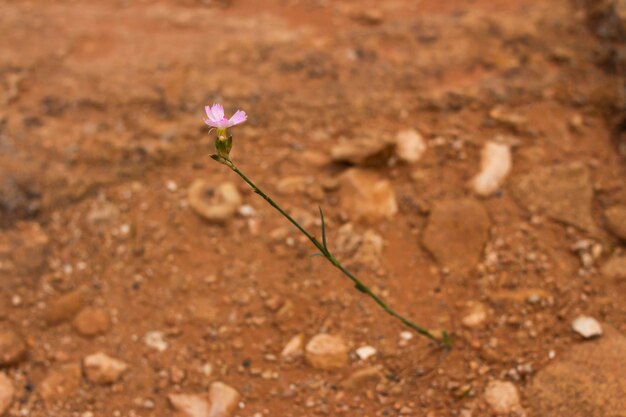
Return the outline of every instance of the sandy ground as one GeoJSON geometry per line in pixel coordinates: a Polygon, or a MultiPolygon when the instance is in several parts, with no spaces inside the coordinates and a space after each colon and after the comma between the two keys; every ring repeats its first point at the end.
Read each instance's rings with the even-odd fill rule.
{"type": "Polygon", "coordinates": [[[615,50],[620,41],[602,15],[576,2],[532,0],[416,1],[231,0],[95,1],[1,1],[0,6],[0,409],[8,416],[169,416],[175,414],[176,393],[192,394],[199,411],[176,411],[186,416],[487,416],[604,416],[626,410],[624,381],[626,264],[625,254],[626,190],[618,124],[623,90],[615,50]],[[311,258],[311,244],[233,174],[210,159],[212,138],[202,120],[204,105],[220,101],[229,113],[243,108],[250,119],[234,130],[233,161],[319,237],[318,205],[325,209],[330,249],[394,308],[430,330],[448,329],[455,345],[447,354],[384,314],[322,258],[311,258]],[[481,154],[487,143],[498,143],[513,155],[511,171],[484,197],[471,188],[471,180],[481,169],[481,154]],[[319,333],[333,334],[340,347],[336,366],[326,371],[297,349],[291,359],[280,355],[288,341],[301,334],[304,345],[319,333]],[[84,358],[99,351],[124,363],[125,370],[103,379],[90,374],[84,358]],[[602,326],[604,335],[586,341],[570,327],[579,315],[593,316],[602,326]],[[235,389],[240,397],[234,400],[206,394],[219,381],[235,389]],[[403,140],[424,146],[424,153],[408,162],[401,151],[403,140]],[[217,203],[227,206],[216,223],[200,214],[217,203]],[[203,405],[232,400],[234,409],[203,412],[203,405]],[[219,201],[225,183],[234,184],[234,204],[219,201]],[[368,345],[377,353],[364,360],[355,352],[368,345]]]}

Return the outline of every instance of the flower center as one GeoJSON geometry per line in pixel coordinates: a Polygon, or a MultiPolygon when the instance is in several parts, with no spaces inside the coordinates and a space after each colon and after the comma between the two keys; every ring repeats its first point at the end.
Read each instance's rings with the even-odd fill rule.
{"type": "Polygon", "coordinates": [[[223,141],[225,141],[227,138],[227,129],[225,128],[216,128],[218,140],[223,141]]]}

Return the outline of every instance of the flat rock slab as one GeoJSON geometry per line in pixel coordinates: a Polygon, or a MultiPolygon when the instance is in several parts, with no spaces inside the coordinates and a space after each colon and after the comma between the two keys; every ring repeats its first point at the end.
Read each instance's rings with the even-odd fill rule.
{"type": "Polygon", "coordinates": [[[398,212],[398,208],[395,193],[389,181],[379,176],[376,172],[358,168],[352,168],[343,173],[340,177],[341,190],[340,195],[340,205],[343,211],[347,213],[352,220],[375,224],[381,220],[390,219],[398,212]]]}
{"type": "Polygon", "coordinates": [[[605,216],[608,230],[610,231],[619,238],[624,241],[626,241],[626,206],[615,206],[610,208],[605,211],[605,216]]]}
{"type": "Polygon", "coordinates": [[[9,272],[14,272],[20,274],[29,274],[38,272],[45,266],[48,254],[49,238],[44,232],[39,224],[35,222],[19,222],[14,229],[0,232],[0,261],[9,272]]]}
{"type": "Polygon", "coordinates": [[[63,402],[75,395],[81,384],[81,366],[77,363],[68,363],[56,367],[49,371],[39,387],[40,394],[45,403],[50,406],[58,402],[63,402]]]}
{"type": "Polygon", "coordinates": [[[601,338],[580,343],[554,362],[543,369],[536,375],[526,395],[529,404],[537,416],[600,417],[626,417],[626,342],[626,338],[615,330],[605,325],[604,334],[601,338]]]}
{"type": "Polygon", "coordinates": [[[608,259],[601,269],[602,274],[607,277],[611,279],[618,280],[626,280],[626,255],[614,255],[608,259]]]}
{"type": "Polygon", "coordinates": [[[593,193],[589,170],[584,165],[576,164],[558,165],[537,169],[522,177],[515,183],[514,192],[516,199],[530,211],[539,211],[544,213],[552,219],[564,223],[589,231],[595,231],[596,227],[591,214],[593,193]]]}
{"type": "Polygon", "coordinates": [[[448,268],[453,272],[464,272],[475,266],[479,261],[489,235],[490,219],[482,204],[474,200],[465,198],[439,201],[434,205],[425,230],[422,241],[424,246],[434,257],[440,266],[448,268]]]}
{"type": "Polygon", "coordinates": [[[16,364],[26,356],[27,352],[27,346],[26,342],[22,336],[10,327],[2,326],[0,329],[0,367],[16,364]]]}

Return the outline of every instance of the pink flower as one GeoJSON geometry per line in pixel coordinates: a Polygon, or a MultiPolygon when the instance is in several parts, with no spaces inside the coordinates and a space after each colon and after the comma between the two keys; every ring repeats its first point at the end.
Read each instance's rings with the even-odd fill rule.
{"type": "Polygon", "coordinates": [[[206,106],[205,111],[207,116],[204,120],[206,124],[212,127],[219,129],[226,129],[244,122],[247,120],[247,116],[245,112],[240,110],[236,111],[233,116],[229,120],[225,116],[223,106],[220,104],[215,104],[212,106],[206,106]]]}

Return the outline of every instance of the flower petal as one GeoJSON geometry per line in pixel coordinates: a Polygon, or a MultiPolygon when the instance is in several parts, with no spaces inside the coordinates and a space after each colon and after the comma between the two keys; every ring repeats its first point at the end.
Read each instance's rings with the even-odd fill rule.
{"type": "Polygon", "coordinates": [[[224,118],[223,118],[219,121],[218,122],[218,127],[221,128],[226,128],[230,127],[230,125],[228,119],[224,118]]]}
{"type": "Polygon", "coordinates": [[[214,104],[211,109],[211,111],[216,121],[220,120],[224,118],[224,110],[222,105],[220,104],[214,104]]]}
{"type": "Polygon", "coordinates": [[[229,126],[230,127],[244,122],[247,120],[247,116],[245,112],[240,110],[239,110],[228,120],[229,126]]]}
{"type": "MultiPolygon", "coordinates": [[[[219,120],[220,119],[216,119],[212,111],[211,106],[205,106],[205,111],[208,118],[208,120],[213,121],[219,120]]],[[[206,123],[206,120],[205,121],[206,123]]]]}
{"type": "Polygon", "coordinates": [[[218,127],[215,122],[208,118],[204,118],[205,119],[203,119],[206,125],[213,127],[218,127]]]}

